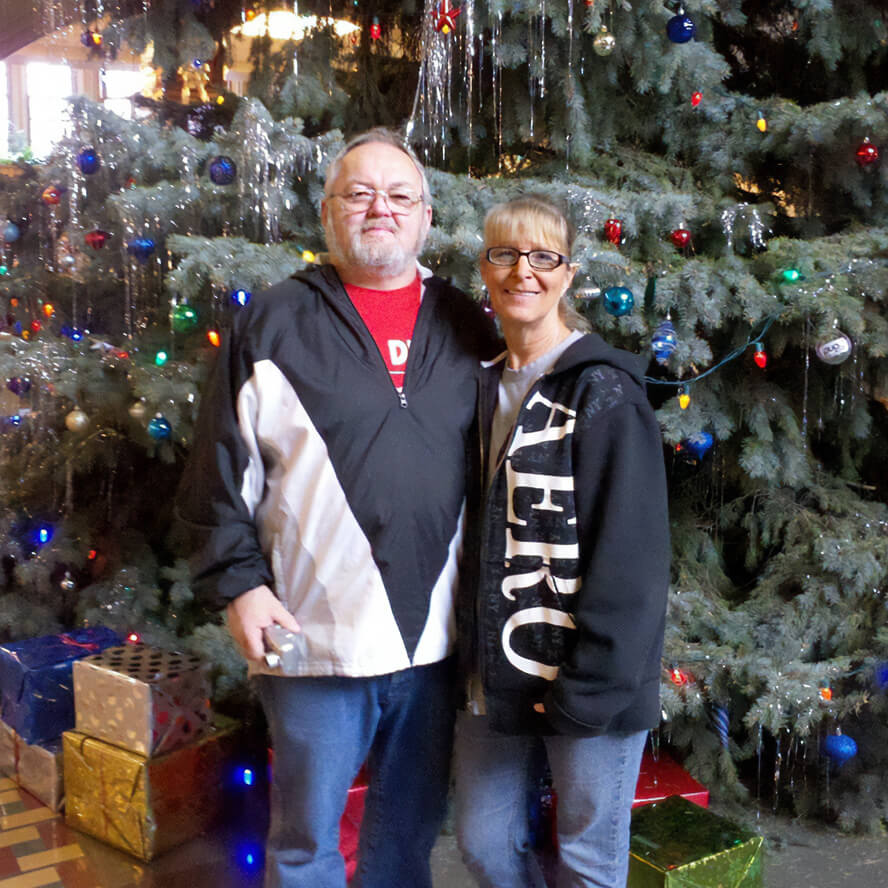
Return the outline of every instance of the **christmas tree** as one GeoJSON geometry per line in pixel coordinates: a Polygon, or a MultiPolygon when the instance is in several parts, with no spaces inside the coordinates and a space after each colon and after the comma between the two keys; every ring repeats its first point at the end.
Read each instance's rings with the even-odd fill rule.
{"type": "MultiPolygon", "coordinates": [[[[152,44],[161,87],[144,122],[126,122],[83,99],[72,103],[72,136],[40,165],[13,158],[0,167],[0,301],[0,637],[22,637],[98,621],[159,644],[188,646],[218,663],[221,694],[236,687],[243,673],[222,625],[194,604],[170,510],[208,363],[231,318],[256,291],[307,265],[324,246],[318,213],[325,165],[347,136],[376,123],[400,127],[428,166],[436,215],[423,262],[481,299],[477,262],[482,217],[491,204],[524,191],[542,191],[564,202],[577,226],[577,306],[609,342],[650,356],[649,391],[661,421],[671,485],[674,567],[663,683],[663,720],[656,738],[685,754],[687,766],[710,787],[777,809],[824,816],[849,829],[875,829],[888,809],[886,734],[888,667],[888,489],[879,457],[888,442],[888,192],[882,146],[888,146],[888,23],[875,0],[700,0],[694,3],[549,0],[540,3],[425,0],[302,3],[300,13],[317,17],[298,41],[253,40],[248,95],[236,97],[223,86],[232,26],[263,11],[224,3],[165,0],[132,12],[125,3],[82,11],[84,33],[101,34],[103,47],[152,44]]],[[[46,4],[43,20],[63,21],[65,8],[46,4]]]]}

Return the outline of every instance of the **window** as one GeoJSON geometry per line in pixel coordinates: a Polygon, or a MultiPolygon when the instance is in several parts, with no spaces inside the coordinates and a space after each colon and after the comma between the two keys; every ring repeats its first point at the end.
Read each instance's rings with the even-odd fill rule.
{"type": "Polygon", "coordinates": [[[9,112],[9,85],[7,75],[7,70],[5,62],[0,61],[0,158],[4,158],[9,156],[9,131],[10,127],[9,112]]]}
{"type": "Polygon", "coordinates": [[[29,121],[29,142],[34,155],[39,158],[47,157],[54,145],[70,132],[70,120],[68,99],[73,93],[72,71],[68,65],[39,62],[28,62],[26,69],[29,121]]]}
{"type": "MultiPolygon", "coordinates": [[[[124,119],[132,119],[134,115],[134,108],[131,96],[142,92],[146,84],[146,76],[141,70],[109,69],[102,71],[102,94],[105,107],[124,119]]],[[[140,116],[138,109],[135,109],[136,116],[140,116]]]]}

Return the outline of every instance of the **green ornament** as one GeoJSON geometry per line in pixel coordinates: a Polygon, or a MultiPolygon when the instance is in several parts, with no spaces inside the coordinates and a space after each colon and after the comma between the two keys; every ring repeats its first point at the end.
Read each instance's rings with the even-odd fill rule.
{"type": "Polygon", "coordinates": [[[4,276],[8,275],[9,271],[8,266],[4,264],[0,264],[0,276],[4,276]]]}
{"type": "Polygon", "coordinates": [[[198,324],[198,314],[196,309],[188,303],[181,303],[175,307],[172,313],[172,327],[175,332],[182,333],[186,333],[195,329],[198,324]]]}
{"type": "Polygon", "coordinates": [[[802,276],[800,271],[795,268],[787,268],[782,273],[783,280],[792,283],[797,282],[802,276]]]}

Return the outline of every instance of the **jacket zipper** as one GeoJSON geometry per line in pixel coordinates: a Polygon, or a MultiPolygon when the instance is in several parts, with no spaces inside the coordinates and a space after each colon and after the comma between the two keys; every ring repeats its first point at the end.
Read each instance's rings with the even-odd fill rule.
{"type": "Polygon", "coordinates": [[[395,394],[398,398],[399,406],[403,409],[407,409],[409,405],[405,390],[407,378],[407,371],[410,365],[410,353],[412,349],[412,345],[425,301],[424,283],[421,279],[421,300],[414,327],[413,336],[411,336],[411,347],[408,351],[407,363],[405,367],[402,387],[399,391],[393,381],[383,356],[365,321],[348,296],[345,287],[341,285],[346,301],[356,316],[363,329],[366,336],[370,341],[395,394]]]}

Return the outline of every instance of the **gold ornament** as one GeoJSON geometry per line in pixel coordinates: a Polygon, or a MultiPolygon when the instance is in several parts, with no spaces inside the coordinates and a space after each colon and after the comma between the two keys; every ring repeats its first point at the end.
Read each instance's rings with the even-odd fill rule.
{"type": "Polygon", "coordinates": [[[593,42],[593,48],[597,55],[604,57],[610,55],[616,47],[616,39],[613,34],[609,31],[606,25],[602,24],[596,37],[593,42]]]}

